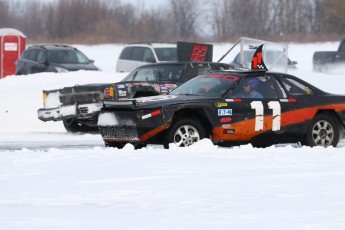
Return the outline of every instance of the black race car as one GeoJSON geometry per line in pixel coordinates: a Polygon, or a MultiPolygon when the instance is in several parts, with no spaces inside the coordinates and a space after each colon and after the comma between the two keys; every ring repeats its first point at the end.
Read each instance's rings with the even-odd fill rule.
{"type": "Polygon", "coordinates": [[[230,68],[230,65],[222,63],[204,62],[163,62],[161,63],[151,64],[139,67],[131,73],[120,82],[109,84],[97,84],[77,85],[70,87],[65,87],[61,89],[43,91],[43,100],[44,108],[38,109],[38,118],[43,121],[62,121],[67,131],[72,132],[85,132],[98,131],[97,122],[98,115],[102,105],[101,100],[106,99],[115,101],[117,100],[162,94],[166,94],[186,81],[191,79],[202,73],[212,70],[220,70],[230,68]]]}
{"type": "Polygon", "coordinates": [[[345,121],[345,96],[336,95],[325,92],[292,75],[271,72],[267,72],[261,57],[259,48],[253,59],[251,71],[238,70],[218,71],[201,75],[185,83],[167,95],[140,98],[123,101],[103,101],[104,106],[101,111],[98,122],[100,132],[107,146],[122,148],[127,143],[132,143],[137,147],[147,144],[161,144],[168,148],[169,143],[174,143],[179,146],[188,146],[203,138],[209,138],[217,145],[235,145],[247,143],[251,143],[255,146],[266,146],[278,143],[294,143],[298,142],[310,146],[337,146],[339,140],[343,137],[345,121]]]}

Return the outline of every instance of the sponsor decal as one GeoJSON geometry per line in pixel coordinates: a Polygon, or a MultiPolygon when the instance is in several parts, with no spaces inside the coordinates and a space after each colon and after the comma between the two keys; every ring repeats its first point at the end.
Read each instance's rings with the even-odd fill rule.
{"type": "Polygon", "coordinates": [[[178,86],[175,84],[165,84],[166,87],[171,88],[176,88],[178,86]]]}
{"type": "Polygon", "coordinates": [[[164,93],[168,93],[170,91],[168,90],[162,90],[159,92],[164,93]]]}
{"type": "Polygon", "coordinates": [[[154,90],[159,92],[160,90],[160,86],[157,84],[153,84],[154,90]]]}
{"type": "Polygon", "coordinates": [[[218,116],[231,116],[232,114],[232,109],[218,109],[218,116]]]}
{"type": "Polygon", "coordinates": [[[146,82],[141,82],[141,85],[144,86],[150,86],[150,84],[146,82]]]}
{"type": "Polygon", "coordinates": [[[161,114],[161,111],[159,110],[155,110],[157,111],[154,111],[148,114],[142,116],[142,120],[155,116],[161,114]]]}
{"type": "Polygon", "coordinates": [[[161,86],[160,89],[163,90],[167,90],[169,89],[165,86],[161,86]]]}
{"type": "Polygon", "coordinates": [[[236,99],[225,99],[226,102],[242,102],[242,99],[238,98],[234,98],[236,99]]]}
{"type": "Polygon", "coordinates": [[[128,87],[132,87],[132,84],[130,83],[124,84],[128,87]]]}
{"type": "Polygon", "coordinates": [[[291,98],[287,99],[280,99],[280,102],[294,102],[298,101],[294,98],[291,98]]]}
{"type": "Polygon", "coordinates": [[[114,91],[113,87],[107,87],[109,88],[105,88],[104,91],[104,98],[107,98],[115,96],[114,95],[114,91]]]}
{"type": "Polygon", "coordinates": [[[228,129],[232,126],[229,124],[222,124],[222,128],[224,129],[228,129]]]}
{"type": "Polygon", "coordinates": [[[123,89],[126,88],[124,84],[120,84],[122,85],[117,85],[118,90],[119,89],[123,89]]]}
{"type": "Polygon", "coordinates": [[[232,121],[232,118],[230,117],[224,117],[220,119],[220,123],[228,123],[232,121]]]}
{"type": "Polygon", "coordinates": [[[308,94],[308,95],[312,93],[312,90],[308,87],[306,87],[305,90],[306,94],[308,94]]]}
{"type": "Polygon", "coordinates": [[[225,134],[235,134],[235,130],[233,129],[226,129],[222,132],[225,134]]]}
{"type": "Polygon", "coordinates": [[[121,96],[122,97],[127,95],[127,91],[123,90],[118,90],[119,96],[121,96]]]}
{"type": "Polygon", "coordinates": [[[224,107],[228,106],[228,104],[224,102],[217,102],[216,105],[216,107],[224,107]]]}

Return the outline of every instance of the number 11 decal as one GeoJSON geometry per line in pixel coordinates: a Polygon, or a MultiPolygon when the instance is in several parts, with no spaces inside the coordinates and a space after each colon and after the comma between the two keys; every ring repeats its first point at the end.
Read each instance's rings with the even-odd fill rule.
{"type": "MultiPolygon", "coordinates": [[[[254,101],[252,102],[251,103],[251,108],[255,110],[255,131],[259,131],[263,130],[264,126],[264,110],[263,103],[260,101],[254,101]]],[[[272,125],[272,131],[276,131],[280,130],[281,122],[281,107],[279,102],[277,101],[270,101],[268,104],[268,108],[272,110],[272,118],[273,116],[272,125]]]]}

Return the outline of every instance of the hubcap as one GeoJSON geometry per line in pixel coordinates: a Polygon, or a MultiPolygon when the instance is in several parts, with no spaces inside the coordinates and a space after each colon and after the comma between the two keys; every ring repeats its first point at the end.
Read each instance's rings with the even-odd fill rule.
{"type": "Polygon", "coordinates": [[[333,141],[334,137],[334,131],[332,126],[328,121],[324,120],[319,120],[313,127],[312,132],[312,136],[313,140],[316,145],[326,147],[331,145],[333,141]]]}
{"type": "Polygon", "coordinates": [[[174,135],[174,142],[177,146],[182,147],[190,146],[191,145],[196,142],[200,140],[200,136],[198,132],[195,127],[189,125],[185,125],[180,127],[179,127],[176,131],[174,135]]]}

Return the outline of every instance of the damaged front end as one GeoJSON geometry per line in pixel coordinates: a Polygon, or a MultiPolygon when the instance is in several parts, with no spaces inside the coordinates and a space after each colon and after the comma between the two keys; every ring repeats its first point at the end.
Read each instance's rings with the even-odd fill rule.
{"type": "Polygon", "coordinates": [[[155,108],[145,109],[138,107],[135,100],[130,100],[126,101],[103,101],[104,105],[98,119],[98,127],[104,141],[107,146],[118,146],[117,144],[123,143],[142,144],[154,144],[161,143],[162,138],[164,138],[164,130],[170,127],[172,119],[168,118],[161,108],[155,108]]]}
{"type": "Polygon", "coordinates": [[[87,85],[70,87],[66,87],[62,89],[58,90],[43,90],[43,103],[44,107],[38,110],[38,118],[43,121],[56,121],[70,119],[97,119],[98,114],[102,107],[102,103],[101,100],[106,99],[111,99],[115,97],[114,88],[108,84],[106,85],[87,85]]]}

